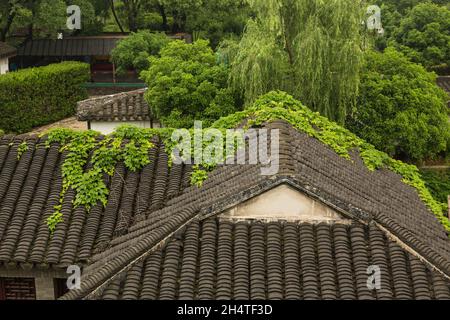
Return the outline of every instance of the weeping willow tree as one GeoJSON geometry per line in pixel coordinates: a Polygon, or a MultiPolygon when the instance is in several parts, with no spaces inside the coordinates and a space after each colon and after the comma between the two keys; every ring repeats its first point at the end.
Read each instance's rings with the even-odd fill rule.
{"type": "Polygon", "coordinates": [[[295,96],[311,108],[336,121],[343,123],[348,112],[355,107],[356,99],[358,94],[359,76],[362,54],[361,43],[362,43],[364,4],[357,0],[247,0],[255,12],[257,17],[248,22],[245,32],[233,55],[233,61],[231,65],[230,83],[243,97],[246,104],[250,104],[260,95],[275,89],[283,90],[295,96]]]}

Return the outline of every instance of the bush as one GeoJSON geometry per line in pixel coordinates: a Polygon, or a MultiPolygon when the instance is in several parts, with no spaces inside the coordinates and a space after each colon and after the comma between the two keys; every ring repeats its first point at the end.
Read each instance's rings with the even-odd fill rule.
{"type": "Polygon", "coordinates": [[[200,40],[191,45],[181,41],[173,41],[161,50],[160,57],[150,57],[150,70],[142,72],[142,78],[146,81],[148,88],[145,97],[154,114],[166,127],[191,127],[195,120],[202,120],[208,125],[222,116],[235,112],[235,102],[230,90],[227,86],[228,72],[226,66],[215,63],[217,59],[207,41],[200,40]]]}
{"type": "Polygon", "coordinates": [[[29,132],[32,128],[63,119],[74,114],[77,102],[87,97],[87,91],[82,85],[88,81],[90,70],[88,64],[77,62],[65,62],[42,67],[25,69],[0,76],[0,126],[5,132],[20,133],[29,132]]]}
{"type": "Polygon", "coordinates": [[[116,65],[118,74],[122,74],[129,70],[134,69],[138,72],[149,68],[149,57],[153,55],[158,55],[162,47],[163,47],[171,40],[163,33],[152,33],[148,31],[139,31],[118,42],[117,46],[111,51],[111,59],[116,65]]]}
{"type": "Polygon", "coordinates": [[[436,74],[427,72],[421,65],[414,64],[402,54],[389,47],[384,53],[370,52],[366,53],[366,62],[361,75],[360,93],[358,107],[347,123],[349,129],[391,156],[405,160],[418,161],[436,156],[443,152],[448,152],[450,139],[450,127],[446,102],[448,98],[445,92],[436,85],[436,74]]]}

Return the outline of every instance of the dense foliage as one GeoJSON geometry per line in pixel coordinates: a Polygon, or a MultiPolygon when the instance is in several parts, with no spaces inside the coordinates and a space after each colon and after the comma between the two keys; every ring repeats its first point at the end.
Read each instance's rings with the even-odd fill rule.
{"type": "Polygon", "coordinates": [[[148,88],[145,97],[154,115],[167,127],[191,127],[195,120],[203,120],[205,126],[222,116],[235,112],[235,102],[227,85],[228,72],[226,66],[216,64],[216,56],[206,41],[200,40],[191,45],[181,41],[173,41],[161,50],[160,57],[149,57],[150,68],[142,73],[142,78],[146,81],[148,88]]]}
{"type": "Polygon", "coordinates": [[[295,0],[248,0],[256,14],[256,19],[250,20],[232,62],[230,78],[232,87],[243,96],[247,105],[252,103],[257,97],[271,90],[280,89],[293,94],[311,108],[332,119],[343,123],[348,112],[354,107],[358,91],[359,70],[362,55],[361,44],[363,8],[359,2],[352,0],[309,1],[295,0]]]}
{"type": "Polygon", "coordinates": [[[148,31],[140,31],[136,33],[132,33],[126,38],[118,42],[117,46],[111,51],[111,58],[116,66],[117,73],[121,74],[129,70],[135,69],[138,72],[149,68],[149,57],[152,55],[158,55],[162,47],[163,47],[171,40],[163,33],[152,33],[148,31]]]}
{"type": "Polygon", "coordinates": [[[0,41],[5,41],[7,36],[15,30],[28,30],[27,40],[36,37],[46,37],[55,38],[58,32],[64,32],[68,34],[76,33],[87,34],[96,34],[101,32],[103,28],[105,14],[109,9],[104,0],[9,0],[0,2],[0,41]],[[66,28],[67,15],[66,11],[68,5],[78,5],[82,13],[82,30],[71,31],[66,28]]]}
{"type": "Polygon", "coordinates": [[[44,67],[24,69],[20,71],[6,74],[0,77],[0,127],[6,132],[22,133],[27,132],[34,127],[43,125],[60,120],[74,114],[77,102],[86,98],[87,94],[86,89],[82,86],[89,80],[89,65],[77,62],[64,62],[62,63],[54,64],[44,67]]]}
{"type": "Polygon", "coordinates": [[[395,45],[413,61],[421,64],[430,69],[446,68],[450,68],[450,7],[440,6],[430,3],[421,3],[410,10],[406,16],[401,21],[399,28],[393,32],[393,37],[395,45]]]}
{"type": "Polygon", "coordinates": [[[400,53],[389,47],[384,53],[370,52],[366,53],[366,62],[361,74],[360,93],[357,112],[353,114],[347,126],[356,134],[392,156],[398,158],[416,161],[432,157],[449,150],[450,142],[450,129],[446,102],[448,98],[445,92],[436,85],[436,75],[428,72],[421,66],[413,63],[400,53]]]}
{"type": "Polygon", "coordinates": [[[134,0],[130,1],[126,0],[114,1],[112,8],[114,13],[115,19],[114,25],[108,24],[108,31],[135,31],[145,29],[175,33],[182,32],[187,32],[193,34],[195,39],[201,38],[210,40],[214,48],[222,38],[232,34],[240,34],[242,31],[249,16],[249,9],[247,3],[241,0],[134,0]]]}
{"type": "Polygon", "coordinates": [[[448,36],[448,17],[445,21],[445,17],[450,7],[447,0],[377,0],[373,2],[381,7],[381,17],[384,30],[384,35],[377,38],[376,43],[377,50],[383,50],[389,46],[394,46],[406,54],[416,62],[422,63],[426,67],[440,72],[444,72],[448,71],[448,57],[447,62],[442,58],[446,51],[445,47],[450,47],[443,43],[448,36]]]}
{"type": "Polygon", "coordinates": [[[435,199],[441,202],[446,203],[448,200],[448,196],[450,196],[450,169],[433,170],[427,169],[422,169],[421,172],[422,177],[426,184],[426,185],[433,195],[435,199]]]}

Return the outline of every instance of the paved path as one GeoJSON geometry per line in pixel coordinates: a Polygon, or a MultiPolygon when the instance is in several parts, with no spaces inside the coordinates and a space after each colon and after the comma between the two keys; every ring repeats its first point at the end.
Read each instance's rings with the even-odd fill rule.
{"type": "Polygon", "coordinates": [[[88,123],[84,122],[77,121],[76,117],[69,117],[71,118],[64,119],[60,121],[44,126],[35,129],[30,133],[36,134],[40,134],[54,128],[67,128],[81,131],[86,130],[87,130],[87,124],[88,123]]]}

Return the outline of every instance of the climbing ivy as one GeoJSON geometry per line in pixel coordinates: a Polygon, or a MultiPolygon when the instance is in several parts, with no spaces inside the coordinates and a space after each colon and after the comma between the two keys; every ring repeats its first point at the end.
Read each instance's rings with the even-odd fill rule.
{"type": "Polygon", "coordinates": [[[123,161],[127,169],[134,171],[139,170],[149,163],[148,152],[153,146],[151,139],[154,135],[148,130],[143,130],[130,126],[122,126],[114,133],[102,138],[99,133],[94,131],[77,132],[66,129],[56,129],[49,132],[46,143],[49,147],[53,142],[61,145],[60,151],[66,153],[65,159],[62,165],[62,190],[60,196],[59,204],[55,206],[55,211],[47,220],[50,231],[54,231],[58,223],[63,221],[62,207],[65,195],[71,187],[75,192],[75,198],[73,202],[74,207],[84,206],[88,211],[99,202],[106,207],[109,191],[103,180],[105,174],[112,176],[118,162],[123,161]]]}

